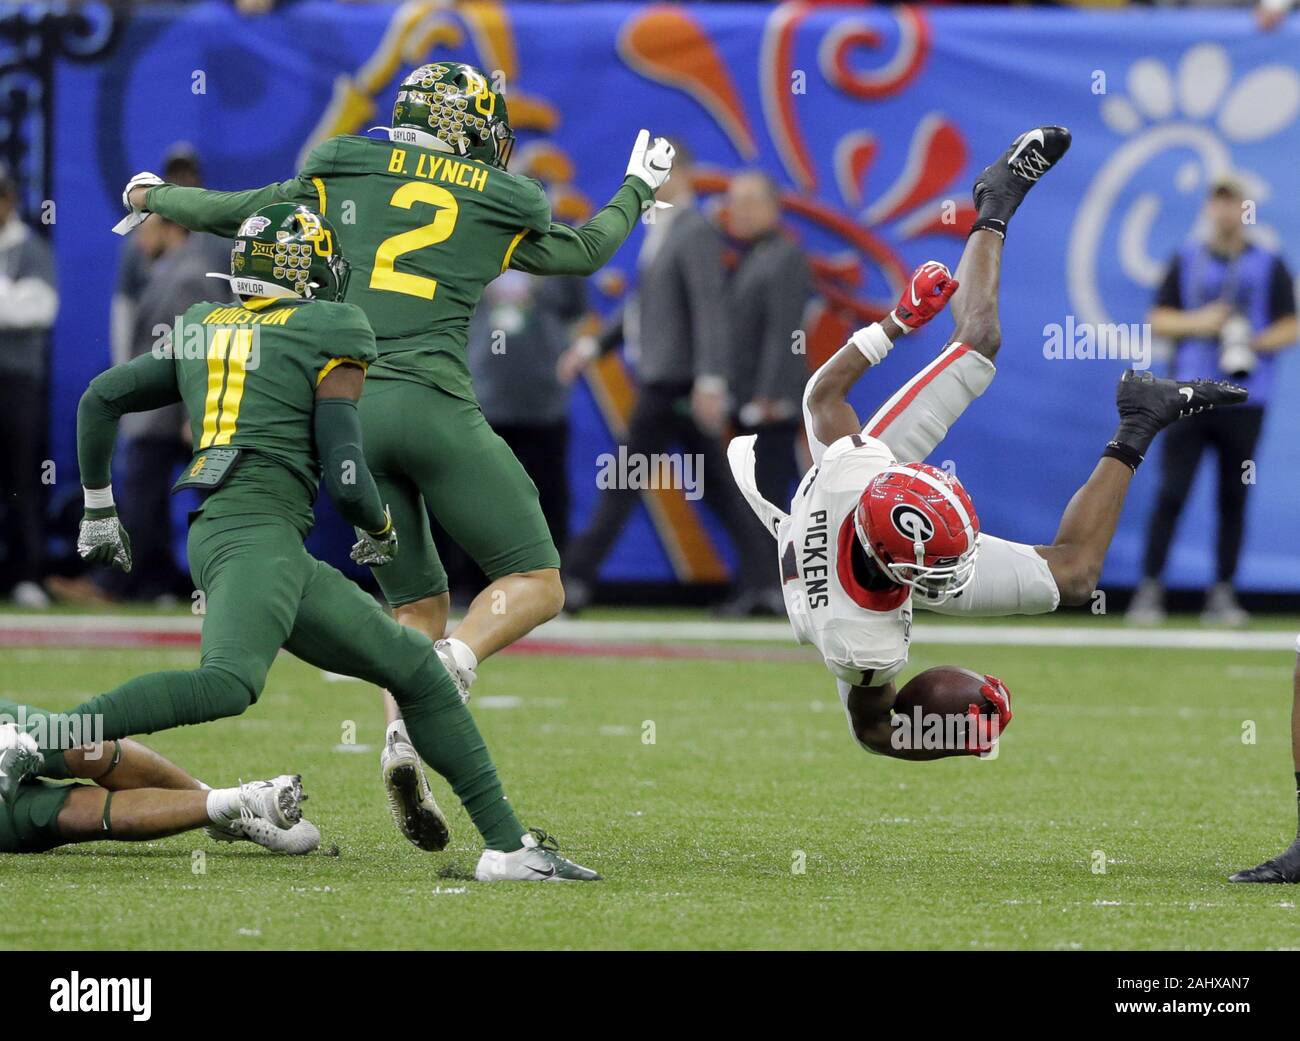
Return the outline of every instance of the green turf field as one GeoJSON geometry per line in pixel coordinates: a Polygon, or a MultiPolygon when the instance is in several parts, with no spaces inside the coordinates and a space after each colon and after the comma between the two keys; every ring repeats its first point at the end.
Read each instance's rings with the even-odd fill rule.
{"type": "MultiPolygon", "coordinates": [[[[912,656],[916,668],[954,661],[1003,676],[1016,696],[1016,715],[996,762],[895,763],[862,753],[849,738],[831,680],[813,656],[803,660],[696,661],[506,656],[482,669],[473,705],[523,819],[557,834],[567,852],[608,877],[596,885],[482,885],[469,880],[478,848],[466,816],[456,807],[452,850],[425,854],[406,844],[389,821],[376,773],[381,711],[372,689],[352,682],[325,682],[318,672],[282,655],[260,704],[238,719],[156,736],[149,742],[211,784],[300,770],[311,796],[307,808],[339,855],[280,858],[249,845],[217,846],[196,833],[150,844],[105,843],[25,857],[0,857],[0,946],[7,948],[784,948],[861,947],[940,948],[1279,947],[1300,945],[1300,916],[1289,888],[1229,886],[1224,876],[1276,853],[1292,836],[1295,817],[1288,749],[1290,653],[920,646],[912,656]],[[349,720],[368,752],[340,745],[349,720]],[[1257,743],[1242,743],[1245,721],[1255,722],[1257,743]],[[642,742],[647,721],[653,721],[655,743],[642,742]]],[[[141,671],[192,665],[190,651],[0,650],[0,695],[60,708],[141,671]]]]}

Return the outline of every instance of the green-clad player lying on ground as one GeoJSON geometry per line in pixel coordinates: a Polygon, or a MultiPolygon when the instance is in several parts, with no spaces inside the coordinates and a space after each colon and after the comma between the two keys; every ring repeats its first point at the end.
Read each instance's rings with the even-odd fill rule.
{"type": "MultiPolygon", "coordinates": [[[[557,614],[564,604],[559,559],[530,479],[506,443],[488,426],[475,397],[466,360],[467,323],[486,285],[509,267],[534,274],[590,275],[605,264],[630,233],[671,171],[673,147],[640,131],[621,187],[592,219],[577,229],[551,222],[550,205],[540,183],[505,170],[514,141],[505,99],[480,71],[462,63],[442,62],[419,67],[402,81],[384,139],[343,134],[314,147],[297,177],[246,192],[218,192],[162,184],[152,173],[136,174],[123,194],[131,213],[118,228],[127,231],[152,211],[193,230],[232,236],[247,213],[279,200],[309,205],[335,222],[354,272],[345,299],[365,311],[376,336],[379,359],[371,366],[359,407],[368,463],[403,540],[394,562],[375,576],[397,619],[434,640],[456,682],[466,695],[480,662],[557,614]],[[447,640],[448,582],[430,535],[430,512],[491,580],[447,640]]],[[[381,769],[399,827],[421,847],[439,849],[447,830],[430,808],[427,785],[391,699],[381,769]]]]}
{"type": "MultiPolygon", "coordinates": [[[[474,721],[429,638],[392,620],[359,586],[307,553],[302,542],[313,522],[312,504],[322,477],[341,514],[359,531],[352,559],[377,566],[390,560],[398,542],[362,452],[356,403],[375,350],[372,332],[360,308],[341,302],[349,273],[332,226],[309,208],[281,202],[264,208],[242,222],[234,241],[231,284],[241,304],[196,303],[182,315],[167,346],[103,373],[90,384],[78,410],[78,459],[87,503],[77,547],[85,559],[130,568],[130,548],[113,506],[109,467],[120,415],[183,401],[191,418],[195,456],[176,486],[197,488],[205,496],[188,529],[188,554],[192,577],[205,602],[199,669],[144,675],[45,722],[42,748],[66,748],[79,720],[94,721],[92,732],[108,740],[238,715],[256,701],[281,647],[320,669],[386,686],[401,707],[418,755],[448,781],[486,842],[476,873],[479,880],[594,879],[599,876],[560,857],[519,824],[474,721]]],[[[0,777],[0,795],[19,776],[0,777]]],[[[27,728],[40,739],[39,718],[27,728]]]]}
{"type": "MultiPolygon", "coordinates": [[[[318,848],[321,832],[301,815],[300,804],[304,800],[299,777],[287,775],[223,789],[211,789],[157,753],[137,742],[124,739],[90,744],[44,755],[39,774],[19,783],[11,803],[0,802],[0,853],[42,852],[63,845],[92,841],[139,841],[157,839],[203,827],[217,841],[251,841],[277,852],[304,854],[318,848]],[[79,778],[93,783],[62,783],[79,778]]],[[[0,700],[0,774],[5,773],[9,764],[35,752],[35,739],[17,729],[32,713],[48,719],[44,710],[0,700]]]]}

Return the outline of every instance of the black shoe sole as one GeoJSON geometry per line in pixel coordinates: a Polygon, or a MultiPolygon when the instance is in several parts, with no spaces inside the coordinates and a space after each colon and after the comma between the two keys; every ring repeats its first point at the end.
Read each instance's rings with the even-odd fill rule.
{"type": "Polygon", "coordinates": [[[444,850],[449,844],[451,836],[446,822],[420,805],[419,785],[415,766],[398,766],[389,775],[390,782],[399,795],[404,808],[405,834],[416,846],[425,851],[436,852],[444,850]]]}

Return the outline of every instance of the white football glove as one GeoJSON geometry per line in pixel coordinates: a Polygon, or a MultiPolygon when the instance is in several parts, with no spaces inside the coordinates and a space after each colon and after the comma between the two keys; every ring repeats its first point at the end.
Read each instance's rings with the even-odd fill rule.
{"type": "Polygon", "coordinates": [[[128,215],[116,224],[113,229],[114,233],[124,236],[149,217],[149,211],[137,209],[130,203],[130,192],[137,187],[151,187],[163,184],[163,180],[153,173],[147,171],[143,171],[134,175],[128,182],[122,194],[123,205],[128,211],[128,215]]]}
{"type": "Polygon", "coordinates": [[[636,176],[649,186],[652,191],[656,191],[669,180],[675,153],[674,147],[664,138],[657,137],[651,142],[649,131],[641,128],[634,145],[626,172],[627,176],[636,176]]]}
{"type": "Polygon", "coordinates": [[[386,526],[381,533],[370,533],[354,527],[358,540],[351,549],[350,557],[356,563],[373,567],[383,566],[390,563],[395,556],[398,546],[398,540],[389,509],[385,507],[386,526]]]}
{"type": "Polygon", "coordinates": [[[92,564],[100,566],[111,566],[128,573],[132,570],[132,552],[129,536],[119,520],[115,507],[86,508],[80,523],[76,548],[80,557],[92,564]]]}

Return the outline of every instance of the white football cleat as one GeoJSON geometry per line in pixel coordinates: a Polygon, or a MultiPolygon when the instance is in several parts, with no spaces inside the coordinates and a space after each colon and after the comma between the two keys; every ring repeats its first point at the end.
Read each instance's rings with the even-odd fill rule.
{"type": "Polygon", "coordinates": [[[444,639],[435,642],[435,649],[441,662],[452,679],[463,702],[468,703],[470,696],[470,689],[476,679],[476,672],[459,664],[452,653],[448,640],[444,639]]]}
{"type": "Polygon", "coordinates": [[[321,834],[317,826],[304,817],[288,830],[281,829],[260,818],[235,821],[223,828],[210,824],[205,830],[211,839],[218,842],[250,841],[274,852],[292,855],[303,855],[317,850],[321,841],[321,834]]]}
{"type": "Polygon", "coordinates": [[[318,827],[302,818],[301,804],[308,797],[302,792],[301,775],[282,775],[271,780],[246,783],[239,786],[238,816],[233,816],[219,824],[211,824],[205,830],[213,840],[228,842],[247,840],[276,851],[296,854],[309,852],[319,846],[320,834],[318,827]]]}
{"type": "Polygon", "coordinates": [[[530,829],[530,833],[522,836],[523,848],[512,852],[485,849],[476,867],[475,879],[482,882],[505,881],[601,881],[600,875],[559,855],[557,845],[551,837],[539,829],[530,829]]]}
{"type": "Polygon", "coordinates": [[[12,804],[22,783],[34,776],[43,765],[44,759],[34,738],[12,722],[0,726],[0,799],[6,804],[12,804]]]}
{"type": "Polygon", "coordinates": [[[395,824],[405,837],[423,851],[440,851],[447,847],[451,837],[448,821],[435,800],[421,761],[400,723],[391,724],[381,753],[381,776],[395,824]]]}

